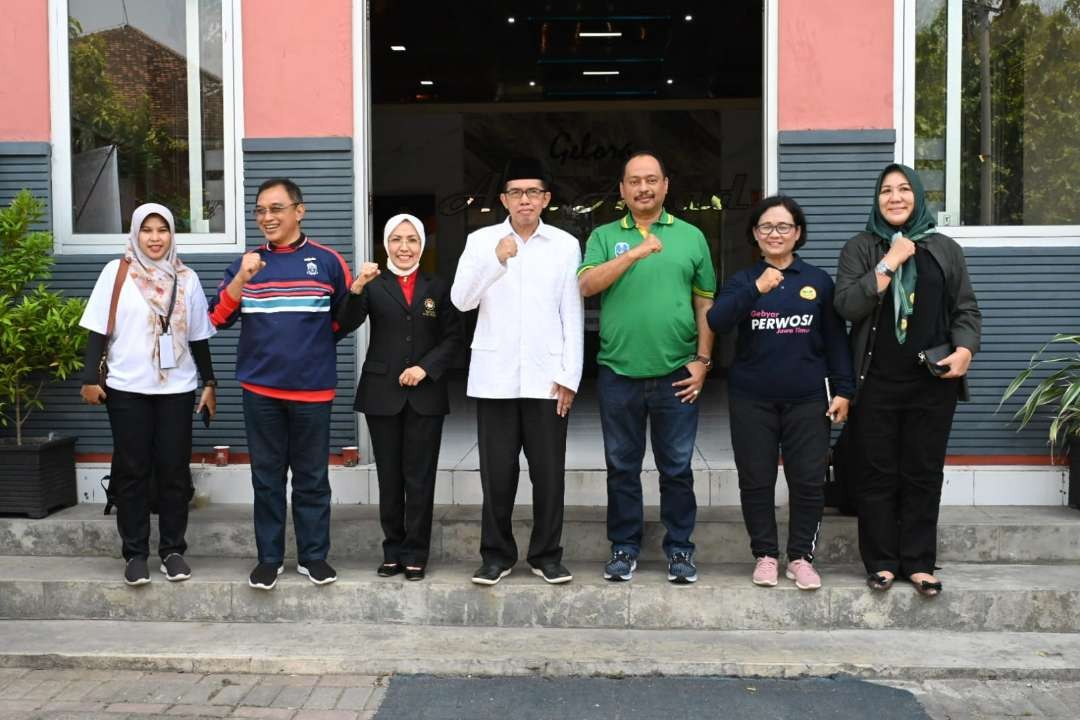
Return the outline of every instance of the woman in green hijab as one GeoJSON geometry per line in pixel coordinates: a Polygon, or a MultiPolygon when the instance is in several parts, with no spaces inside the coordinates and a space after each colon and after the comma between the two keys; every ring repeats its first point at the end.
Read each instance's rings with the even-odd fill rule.
{"type": "Polygon", "coordinates": [[[968,400],[966,373],[980,342],[981,316],[970,281],[962,249],[954,240],[936,231],[919,174],[907,166],[892,163],[881,172],[866,229],[847,242],[839,258],[834,303],[839,315],[852,322],[852,347],[857,387],[852,406],[849,432],[859,468],[855,493],[861,554],[872,590],[887,591],[897,576],[909,579],[920,594],[933,598],[943,589],[935,575],[937,526],[946,450],[957,399],[968,400]]]}

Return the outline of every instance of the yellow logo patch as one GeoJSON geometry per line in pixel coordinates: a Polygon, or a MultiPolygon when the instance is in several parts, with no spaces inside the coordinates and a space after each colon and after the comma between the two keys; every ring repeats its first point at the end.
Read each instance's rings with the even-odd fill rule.
{"type": "Polygon", "coordinates": [[[814,287],[810,286],[804,286],[800,291],[799,295],[802,298],[809,301],[815,300],[817,296],[817,293],[814,287]]]}

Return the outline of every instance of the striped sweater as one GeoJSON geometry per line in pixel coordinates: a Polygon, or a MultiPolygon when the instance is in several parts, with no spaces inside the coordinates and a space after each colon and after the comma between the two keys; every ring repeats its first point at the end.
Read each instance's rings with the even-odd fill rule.
{"type": "Polygon", "coordinates": [[[241,259],[237,258],[226,270],[216,297],[210,301],[210,318],[215,327],[228,328],[240,318],[241,326],[236,362],[236,377],[244,388],[263,395],[290,400],[325,402],[333,399],[336,385],[336,342],[339,338],[335,315],[351,284],[351,275],[345,260],[336,252],[302,235],[296,243],[280,248],[265,244],[256,249],[267,264],[244,288],[240,301],[233,300],[225,289],[239,270],[241,259]]]}

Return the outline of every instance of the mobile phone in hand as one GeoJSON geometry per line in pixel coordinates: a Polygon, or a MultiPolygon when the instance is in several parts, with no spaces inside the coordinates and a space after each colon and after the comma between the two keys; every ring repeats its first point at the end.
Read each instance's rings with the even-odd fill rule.
{"type": "Polygon", "coordinates": [[[204,406],[200,413],[204,426],[204,427],[208,428],[210,427],[211,417],[209,408],[204,406]]]}

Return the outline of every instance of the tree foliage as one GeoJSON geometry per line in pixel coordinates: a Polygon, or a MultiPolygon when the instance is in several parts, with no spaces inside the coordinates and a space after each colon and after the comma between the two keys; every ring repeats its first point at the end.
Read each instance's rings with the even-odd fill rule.
{"type": "Polygon", "coordinates": [[[81,299],[69,299],[47,287],[53,263],[51,234],[31,230],[42,219],[44,204],[23,189],[8,206],[0,211],[0,425],[14,424],[17,443],[23,444],[23,426],[33,411],[42,407],[41,390],[52,379],[64,380],[83,367],[82,354],[87,334],[78,326],[86,302],[81,299]]]}

